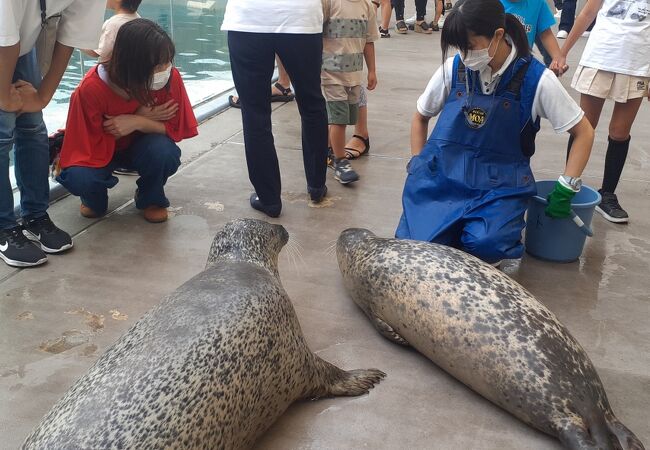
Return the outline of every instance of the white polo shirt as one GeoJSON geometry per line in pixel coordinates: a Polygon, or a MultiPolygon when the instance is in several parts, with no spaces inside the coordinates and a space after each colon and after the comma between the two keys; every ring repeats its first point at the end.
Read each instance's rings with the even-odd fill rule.
{"type": "Polygon", "coordinates": [[[229,0],[227,4],[223,23],[221,29],[225,31],[233,31],[257,33],[319,34],[323,32],[323,6],[321,0],[229,0]]]}
{"type": "MultiPolygon", "coordinates": [[[[565,89],[552,71],[545,69],[538,84],[533,103],[531,113],[532,119],[535,120],[539,117],[549,120],[556,133],[567,132],[582,120],[584,113],[565,89]]],[[[441,112],[451,91],[451,81],[453,77],[453,69],[454,57],[450,57],[436,72],[431,79],[424,92],[417,101],[417,109],[420,114],[426,117],[435,117],[441,112]]],[[[481,87],[484,94],[492,94],[504,71],[517,54],[514,45],[512,52],[502,69],[493,74],[489,68],[480,74],[481,87]]]]}
{"type": "MultiPolygon", "coordinates": [[[[59,14],[62,16],[57,30],[57,41],[70,47],[88,49],[97,48],[106,8],[106,0],[47,0],[47,17],[59,14]]],[[[0,0],[0,46],[7,47],[12,46],[20,42],[20,56],[24,55],[33,49],[41,29],[41,19],[40,2],[36,0],[0,0]]]]}

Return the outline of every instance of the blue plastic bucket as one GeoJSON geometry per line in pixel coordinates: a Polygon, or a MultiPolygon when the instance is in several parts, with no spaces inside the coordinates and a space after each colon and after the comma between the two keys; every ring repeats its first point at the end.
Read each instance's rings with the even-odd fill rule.
{"type": "Polygon", "coordinates": [[[591,235],[590,226],[596,206],[601,202],[601,196],[596,190],[584,185],[572,200],[572,208],[578,218],[554,219],[546,216],[545,211],[547,203],[546,199],[555,186],[556,180],[543,180],[536,183],[538,193],[529,202],[525,240],[526,252],[534,257],[555,262],[572,262],[579,258],[583,250],[587,235],[591,235]]]}

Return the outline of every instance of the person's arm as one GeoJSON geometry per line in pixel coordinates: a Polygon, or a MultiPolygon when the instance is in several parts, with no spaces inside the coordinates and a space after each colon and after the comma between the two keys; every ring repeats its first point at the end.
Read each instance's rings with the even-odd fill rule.
{"type": "Polygon", "coordinates": [[[595,132],[593,128],[585,116],[579,123],[569,130],[569,134],[573,137],[573,143],[569,155],[564,174],[570,177],[580,177],[582,174],[588,162],[593,145],[595,132]]]}
{"type": "Polygon", "coordinates": [[[414,156],[420,154],[427,140],[428,126],[431,117],[425,116],[417,112],[415,112],[412,119],[410,140],[411,148],[411,154],[414,156]]]}
{"type": "Polygon", "coordinates": [[[545,209],[545,213],[552,218],[563,219],[571,216],[571,201],[578,191],[571,185],[571,178],[579,178],[582,174],[590,156],[595,134],[593,128],[586,117],[582,117],[581,121],[568,131],[574,139],[564,173],[557,181],[552,192],[548,195],[547,200],[548,204],[545,209]]]}
{"type": "Polygon", "coordinates": [[[22,109],[23,103],[18,91],[13,84],[12,81],[20,51],[20,43],[8,47],[0,46],[0,110],[8,112],[16,112],[22,109]]]}
{"type": "Polygon", "coordinates": [[[97,58],[101,55],[94,50],[90,49],[81,49],[79,50],[88,56],[95,58],[97,58]]]}
{"type": "MultiPolygon", "coordinates": [[[[167,136],[176,142],[196,136],[198,133],[198,124],[190,101],[188,96],[182,79],[178,71],[175,67],[171,73],[169,95],[171,97],[172,105],[176,107],[176,111],[171,119],[164,121],[167,136]]],[[[163,101],[167,100],[167,96],[160,100],[163,101]]],[[[162,104],[169,104],[169,100],[167,102],[162,104]]]]}
{"type": "Polygon", "coordinates": [[[412,118],[410,139],[411,149],[411,154],[416,155],[420,154],[427,140],[428,130],[428,125],[431,118],[437,116],[442,110],[450,93],[453,74],[454,56],[446,60],[436,71],[429,82],[425,90],[417,100],[417,109],[412,118]]]}
{"type": "Polygon", "coordinates": [[[374,42],[367,42],[364,48],[364,56],[366,63],[368,71],[368,90],[375,90],[377,83],[377,79],[375,61],[375,51],[374,42]]]}
{"type": "Polygon", "coordinates": [[[34,89],[32,84],[22,81],[15,84],[20,93],[24,104],[21,111],[27,113],[40,111],[48,105],[52,98],[66,70],[74,48],[56,42],[53,53],[51,64],[49,69],[42,81],[38,90],[34,89]]]}
{"type": "Polygon", "coordinates": [[[103,124],[105,133],[112,134],[117,140],[136,131],[146,134],[166,134],[165,123],[149,119],[145,117],[134,114],[123,114],[125,115],[113,116],[105,116],[105,120],[103,124]]]}
{"type": "Polygon", "coordinates": [[[566,59],[569,53],[577,41],[596,18],[598,13],[602,6],[604,0],[588,0],[586,4],[576,19],[570,33],[569,34],[562,47],[560,57],[553,63],[555,66],[562,67],[566,64],[566,59]]]}
{"type": "MultiPolygon", "coordinates": [[[[540,33],[540,38],[544,47],[553,59],[554,62],[560,60],[561,54],[560,48],[557,40],[553,33],[552,29],[550,28],[540,33]]],[[[569,66],[565,64],[561,67],[556,67],[552,63],[550,69],[558,76],[560,76],[566,72],[569,68],[569,66]]]]}

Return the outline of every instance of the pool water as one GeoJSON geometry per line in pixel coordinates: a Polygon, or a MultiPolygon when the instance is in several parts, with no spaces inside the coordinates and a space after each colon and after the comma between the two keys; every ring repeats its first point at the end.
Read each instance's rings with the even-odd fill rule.
{"type": "MultiPolygon", "coordinates": [[[[174,63],[182,74],[191,102],[195,105],[213,96],[232,88],[233,84],[231,75],[226,33],[220,30],[227,0],[202,0],[198,1],[176,0],[145,0],[138,11],[142,17],[155,21],[169,33],[176,45],[176,57],[174,63]]],[[[44,111],[45,122],[50,132],[64,127],[70,96],[86,72],[96,64],[96,60],[85,55],[77,50],[74,54],[57,92],[52,101],[44,111]]],[[[106,18],[111,16],[113,12],[107,12],[106,18]]]]}

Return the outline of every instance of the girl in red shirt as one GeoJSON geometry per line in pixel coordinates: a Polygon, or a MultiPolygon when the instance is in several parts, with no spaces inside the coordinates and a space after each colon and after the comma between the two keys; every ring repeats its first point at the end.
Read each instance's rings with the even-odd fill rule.
{"type": "Polygon", "coordinates": [[[136,19],[122,26],[117,35],[111,60],[90,70],[71,97],[64,142],[60,157],[62,171],[56,180],[73,194],[81,198],[80,214],[93,219],[106,213],[108,204],[107,190],[115,186],[119,179],[112,174],[114,167],[125,167],[137,171],[139,175],[135,197],[136,207],[144,211],[144,218],[153,223],[166,221],[169,202],[165,195],[164,186],[169,176],[173,175],[180,165],[180,149],[175,143],[197,135],[197,123],[179,72],[172,63],[175,52],[174,44],[162,28],[147,19],[136,19]]]}

